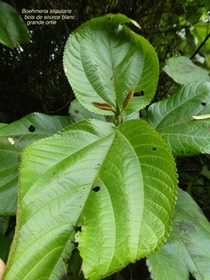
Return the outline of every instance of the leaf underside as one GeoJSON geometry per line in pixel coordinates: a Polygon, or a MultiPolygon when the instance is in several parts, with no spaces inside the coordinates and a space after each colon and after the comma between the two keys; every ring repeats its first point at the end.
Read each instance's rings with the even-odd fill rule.
{"type": "Polygon", "coordinates": [[[210,110],[210,83],[206,82],[207,83],[194,83],[183,86],[175,93],[171,97],[151,105],[148,111],[147,122],[161,134],[166,141],[175,156],[192,156],[201,153],[210,153],[210,119],[205,119],[195,120],[195,116],[209,114],[210,110]]]}
{"type": "Polygon", "coordinates": [[[4,280],[10,280],[15,273],[17,280],[53,279],[57,280],[66,273],[66,263],[74,247],[74,241],[78,242],[78,246],[83,262],[82,268],[86,278],[92,280],[100,279],[145,256],[158,249],[165,240],[168,234],[176,197],[177,185],[176,169],[173,158],[167,146],[157,133],[141,120],[131,120],[122,124],[117,128],[112,124],[94,120],[86,120],[72,125],[51,137],[37,141],[24,150],[20,172],[20,181],[19,204],[17,219],[17,227],[4,280]],[[82,229],[76,232],[76,228],[82,229]]]}
{"type": "Polygon", "coordinates": [[[206,280],[210,279],[210,257],[209,253],[210,249],[210,225],[208,221],[202,213],[200,209],[193,199],[185,192],[179,189],[179,192],[171,231],[168,239],[164,246],[156,253],[148,257],[148,265],[152,275],[155,280],[188,280],[190,272],[196,280],[206,280]]]}
{"type": "Polygon", "coordinates": [[[129,114],[140,109],[145,107],[152,99],[155,93],[158,77],[158,61],[157,56],[152,46],[142,37],[134,33],[125,23],[133,23],[133,21],[125,16],[120,14],[114,15],[110,14],[102,17],[93,19],[83,24],[72,33],[67,41],[64,52],[64,66],[65,72],[77,98],[82,105],[90,111],[104,115],[113,115],[119,108],[120,112],[124,109],[123,104],[131,89],[134,88],[134,96],[123,112],[129,114]],[[113,111],[102,110],[92,104],[97,103],[109,104],[113,111]],[[135,96],[140,91],[142,96],[135,96]]]}

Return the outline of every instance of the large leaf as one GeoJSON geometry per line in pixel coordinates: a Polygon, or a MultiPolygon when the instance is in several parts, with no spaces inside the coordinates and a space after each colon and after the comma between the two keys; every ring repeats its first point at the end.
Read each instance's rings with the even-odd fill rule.
{"type": "Polygon", "coordinates": [[[184,86],[181,88],[169,98],[153,104],[150,107],[148,113],[147,120],[151,126],[161,133],[172,150],[173,154],[176,156],[189,156],[201,153],[210,153],[210,118],[207,117],[210,112],[210,83],[195,83],[184,86]]]}
{"type": "Polygon", "coordinates": [[[19,120],[7,125],[2,126],[0,129],[0,215],[15,215],[16,211],[18,173],[20,157],[20,153],[24,147],[28,145],[34,141],[39,139],[53,134],[69,124],[69,120],[67,117],[55,116],[49,116],[42,114],[38,113],[34,113],[27,116],[19,120]]]}
{"type": "Polygon", "coordinates": [[[169,58],[166,65],[163,70],[175,81],[179,84],[186,84],[194,82],[210,82],[209,71],[206,70],[194,64],[189,58],[184,56],[179,56],[181,57],[175,57],[169,58]]]}
{"type": "Polygon", "coordinates": [[[150,44],[142,37],[134,33],[125,23],[136,23],[122,14],[114,15],[110,14],[103,17],[93,19],[85,23],[75,30],[70,36],[66,44],[64,54],[64,70],[79,102],[87,109],[100,114],[111,115],[118,111],[123,109],[124,103],[130,91],[134,88],[134,96],[125,110],[126,113],[131,113],[146,106],[152,99],[155,93],[158,76],[158,62],[156,53],[150,44]],[[109,104],[112,108],[109,110],[102,110],[92,105],[94,102],[109,104]],[[135,96],[136,94],[143,96],[135,96]]]}
{"type": "Polygon", "coordinates": [[[0,42],[5,45],[11,48],[15,48],[19,45],[23,43],[28,43],[29,41],[29,36],[28,31],[25,24],[23,20],[16,10],[11,6],[8,4],[4,2],[0,1],[0,42]]]}
{"type": "Polygon", "coordinates": [[[210,279],[210,226],[209,221],[205,218],[200,209],[193,199],[185,192],[180,189],[175,210],[175,215],[173,221],[172,229],[166,244],[162,247],[160,251],[148,258],[149,262],[148,263],[154,280],[189,280],[189,272],[194,276],[196,280],[206,280],[210,279]]]}
{"type": "Polygon", "coordinates": [[[116,127],[112,124],[94,120],[85,120],[72,125],[56,135],[36,142],[26,148],[23,153],[20,174],[19,206],[18,211],[16,232],[4,280],[10,280],[14,275],[17,280],[28,279],[32,280],[41,279],[59,280],[66,272],[65,264],[74,246],[74,241],[78,242],[80,253],[83,259],[83,272],[89,280],[99,279],[156,250],[165,240],[169,231],[176,197],[177,185],[177,178],[175,164],[169,149],[160,136],[143,120],[130,120],[116,127]]]}

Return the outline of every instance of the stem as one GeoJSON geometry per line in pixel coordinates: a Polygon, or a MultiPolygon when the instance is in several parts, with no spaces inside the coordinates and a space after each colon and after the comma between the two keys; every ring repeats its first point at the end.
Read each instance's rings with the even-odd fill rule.
{"type": "Polygon", "coordinates": [[[205,44],[208,39],[209,39],[210,35],[210,32],[206,37],[201,43],[190,58],[192,60],[200,50],[205,44]]]}
{"type": "Polygon", "coordinates": [[[119,108],[117,104],[117,106],[115,116],[116,122],[117,127],[122,121],[121,113],[119,108]]]}
{"type": "Polygon", "coordinates": [[[122,121],[121,116],[119,113],[117,116],[116,114],[116,122],[118,126],[121,122],[122,121]]]}

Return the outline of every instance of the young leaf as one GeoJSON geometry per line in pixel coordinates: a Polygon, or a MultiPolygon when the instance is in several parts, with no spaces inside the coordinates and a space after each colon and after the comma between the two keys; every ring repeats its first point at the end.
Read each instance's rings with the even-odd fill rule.
{"type": "Polygon", "coordinates": [[[19,169],[20,157],[20,153],[24,147],[28,145],[34,141],[39,139],[53,134],[69,124],[69,120],[67,117],[57,116],[48,116],[43,114],[37,113],[33,113],[19,120],[7,125],[0,127],[0,215],[15,215],[16,211],[17,193],[18,173],[19,169]]]}
{"type": "Polygon", "coordinates": [[[127,96],[123,102],[122,110],[123,109],[124,110],[128,105],[131,100],[132,100],[135,88],[134,87],[130,87],[132,88],[130,89],[127,96]]]}
{"type": "Polygon", "coordinates": [[[210,153],[210,120],[209,118],[197,120],[194,119],[194,116],[205,115],[210,113],[210,83],[206,82],[207,83],[195,83],[186,85],[181,88],[169,98],[153,104],[149,108],[147,119],[148,123],[158,131],[165,139],[168,144],[171,148],[174,155],[177,156],[189,156],[201,153],[210,153]]]}
{"type": "Polygon", "coordinates": [[[186,192],[179,190],[178,198],[177,202],[171,231],[168,239],[164,246],[156,253],[148,257],[148,265],[154,280],[188,280],[190,272],[196,280],[204,279],[206,280],[210,279],[210,265],[209,267],[210,259],[210,225],[207,219],[205,218],[200,209],[193,199],[186,192]]]}
{"type": "Polygon", "coordinates": [[[143,90],[144,96],[134,96],[124,112],[128,114],[145,107],[151,101],[154,96],[156,88],[158,76],[158,61],[157,56],[152,46],[142,37],[134,33],[125,23],[133,23],[132,20],[120,14],[114,15],[110,14],[99,18],[95,18],[83,24],[71,34],[65,46],[64,57],[65,72],[70,83],[79,102],[88,110],[104,115],[114,115],[113,111],[108,111],[102,110],[93,106],[93,102],[104,103],[110,104],[114,112],[118,110],[122,111],[123,103],[132,86],[136,92],[143,90]]]}
{"type": "Polygon", "coordinates": [[[86,120],[72,125],[51,137],[39,140],[26,148],[23,153],[20,174],[19,206],[18,211],[16,232],[11,251],[4,280],[10,280],[15,273],[16,279],[34,280],[39,279],[60,279],[66,272],[66,263],[76,241],[83,260],[82,268],[86,278],[91,280],[100,279],[145,256],[157,249],[165,240],[169,232],[177,191],[177,177],[175,163],[168,147],[159,135],[143,120],[131,120],[123,123],[116,127],[112,124],[95,120],[86,120]]]}
{"type": "Polygon", "coordinates": [[[175,57],[169,58],[166,65],[163,70],[176,82],[180,84],[186,84],[194,82],[201,82],[199,83],[206,82],[210,82],[209,71],[206,70],[194,64],[189,58],[184,56],[179,56],[181,57],[175,57]]]}
{"type": "Polygon", "coordinates": [[[92,102],[92,105],[99,109],[107,111],[113,111],[112,106],[108,103],[94,102],[92,102]]]}

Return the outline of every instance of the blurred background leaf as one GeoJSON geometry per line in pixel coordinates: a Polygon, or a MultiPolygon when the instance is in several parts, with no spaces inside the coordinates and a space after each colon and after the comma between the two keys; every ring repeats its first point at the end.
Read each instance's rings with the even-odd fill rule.
{"type": "Polygon", "coordinates": [[[12,49],[17,47],[21,44],[30,42],[29,41],[29,36],[27,28],[23,20],[20,15],[13,7],[8,4],[4,2],[0,1],[0,42],[8,47],[12,49]]]}
{"type": "Polygon", "coordinates": [[[210,73],[207,69],[203,69],[200,67],[194,64],[188,57],[183,56],[179,56],[177,57],[173,57],[168,59],[166,63],[166,65],[163,69],[175,82],[182,85],[184,84],[196,82],[201,82],[199,83],[206,82],[210,82],[210,73]]]}

